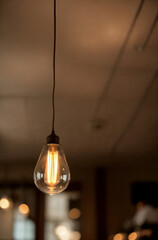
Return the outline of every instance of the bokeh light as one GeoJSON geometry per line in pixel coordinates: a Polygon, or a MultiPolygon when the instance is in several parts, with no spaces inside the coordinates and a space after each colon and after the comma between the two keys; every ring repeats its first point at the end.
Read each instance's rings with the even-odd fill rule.
{"type": "Polygon", "coordinates": [[[136,240],[138,237],[138,233],[136,232],[131,232],[133,233],[129,234],[128,239],[131,240],[136,240]]]}
{"type": "Polygon", "coordinates": [[[0,201],[0,208],[4,209],[8,209],[10,206],[10,201],[6,198],[2,198],[0,201]]]}
{"type": "Polygon", "coordinates": [[[124,235],[120,233],[119,233],[115,235],[113,239],[116,240],[123,240],[124,239],[124,235]]]}
{"type": "Polygon", "coordinates": [[[68,240],[70,237],[70,232],[66,227],[62,225],[58,225],[55,229],[55,232],[59,239],[62,240],[68,240]]]}
{"type": "Polygon", "coordinates": [[[20,204],[18,208],[19,212],[24,215],[28,215],[30,211],[28,205],[26,204],[20,204]]]}
{"type": "Polygon", "coordinates": [[[71,239],[74,240],[80,240],[81,238],[81,233],[77,231],[73,231],[71,234],[71,239]]]}
{"type": "Polygon", "coordinates": [[[69,216],[73,219],[78,219],[81,215],[81,211],[80,210],[76,208],[72,208],[69,213],[69,216]]]}

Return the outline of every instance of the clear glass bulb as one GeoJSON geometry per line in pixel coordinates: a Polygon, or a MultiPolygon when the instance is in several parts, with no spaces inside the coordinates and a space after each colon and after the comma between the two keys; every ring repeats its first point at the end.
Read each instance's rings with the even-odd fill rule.
{"type": "Polygon", "coordinates": [[[51,195],[59,193],[65,190],[67,187],[70,181],[70,172],[69,167],[66,160],[65,155],[63,150],[59,144],[49,143],[43,146],[42,150],[35,168],[34,173],[34,181],[37,188],[43,192],[51,195]]]}

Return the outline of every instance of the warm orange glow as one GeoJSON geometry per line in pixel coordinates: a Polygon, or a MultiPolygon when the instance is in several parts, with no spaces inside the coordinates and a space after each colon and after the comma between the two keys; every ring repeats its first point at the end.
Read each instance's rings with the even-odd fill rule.
{"type": "Polygon", "coordinates": [[[138,234],[136,232],[132,232],[128,237],[129,240],[136,240],[138,238],[138,234]]]}
{"type": "Polygon", "coordinates": [[[20,204],[22,205],[19,205],[18,209],[21,214],[28,215],[30,210],[29,209],[28,205],[24,204],[20,204]]]}
{"type": "Polygon", "coordinates": [[[81,211],[79,210],[80,209],[74,208],[70,210],[69,215],[72,219],[78,219],[81,215],[81,211]]]}
{"type": "Polygon", "coordinates": [[[53,186],[57,183],[58,171],[58,152],[56,151],[48,151],[47,162],[46,161],[45,177],[45,183],[51,186],[53,186]]]}
{"type": "Polygon", "coordinates": [[[0,201],[0,207],[3,209],[8,209],[10,205],[10,203],[8,199],[6,198],[2,198],[0,201]]]}
{"type": "Polygon", "coordinates": [[[124,239],[124,235],[119,233],[114,236],[114,240],[123,240],[124,239]]]}
{"type": "Polygon", "coordinates": [[[77,231],[75,231],[71,233],[71,239],[74,240],[80,240],[81,238],[81,233],[77,231]]]}
{"type": "Polygon", "coordinates": [[[56,235],[60,238],[58,239],[65,240],[70,239],[70,232],[67,227],[66,227],[62,225],[58,225],[55,229],[55,231],[56,235]]]}

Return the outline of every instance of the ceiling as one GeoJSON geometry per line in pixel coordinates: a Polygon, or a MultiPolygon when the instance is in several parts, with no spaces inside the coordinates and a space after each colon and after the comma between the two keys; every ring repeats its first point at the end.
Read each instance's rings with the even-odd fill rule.
{"type": "MultiPolygon", "coordinates": [[[[158,156],[158,27],[157,23],[158,5],[158,0],[101,0],[97,1],[91,0],[57,0],[57,44],[56,67],[56,119],[55,126],[70,165],[103,165],[123,161],[129,162],[135,160],[139,161],[146,160],[156,161],[158,156]]],[[[17,161],[36,162],[40,149],[51,129],[52,110],[51,103],[52,81],[53,23],[52,8],[53,0],[0,0],[0,159],[1,163],[17,161]]]]}

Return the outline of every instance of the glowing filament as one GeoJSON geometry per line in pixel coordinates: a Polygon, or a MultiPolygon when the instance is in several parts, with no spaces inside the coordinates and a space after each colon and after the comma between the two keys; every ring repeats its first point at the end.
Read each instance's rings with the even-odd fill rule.
{"type": "Polygon", "coordinates": [[[48,151],[46,166],[45,173],[45,183],[49,185],[53,186],[57,183],[58,173],[58,152],[53,150],[52,151],[48,151]]]}

